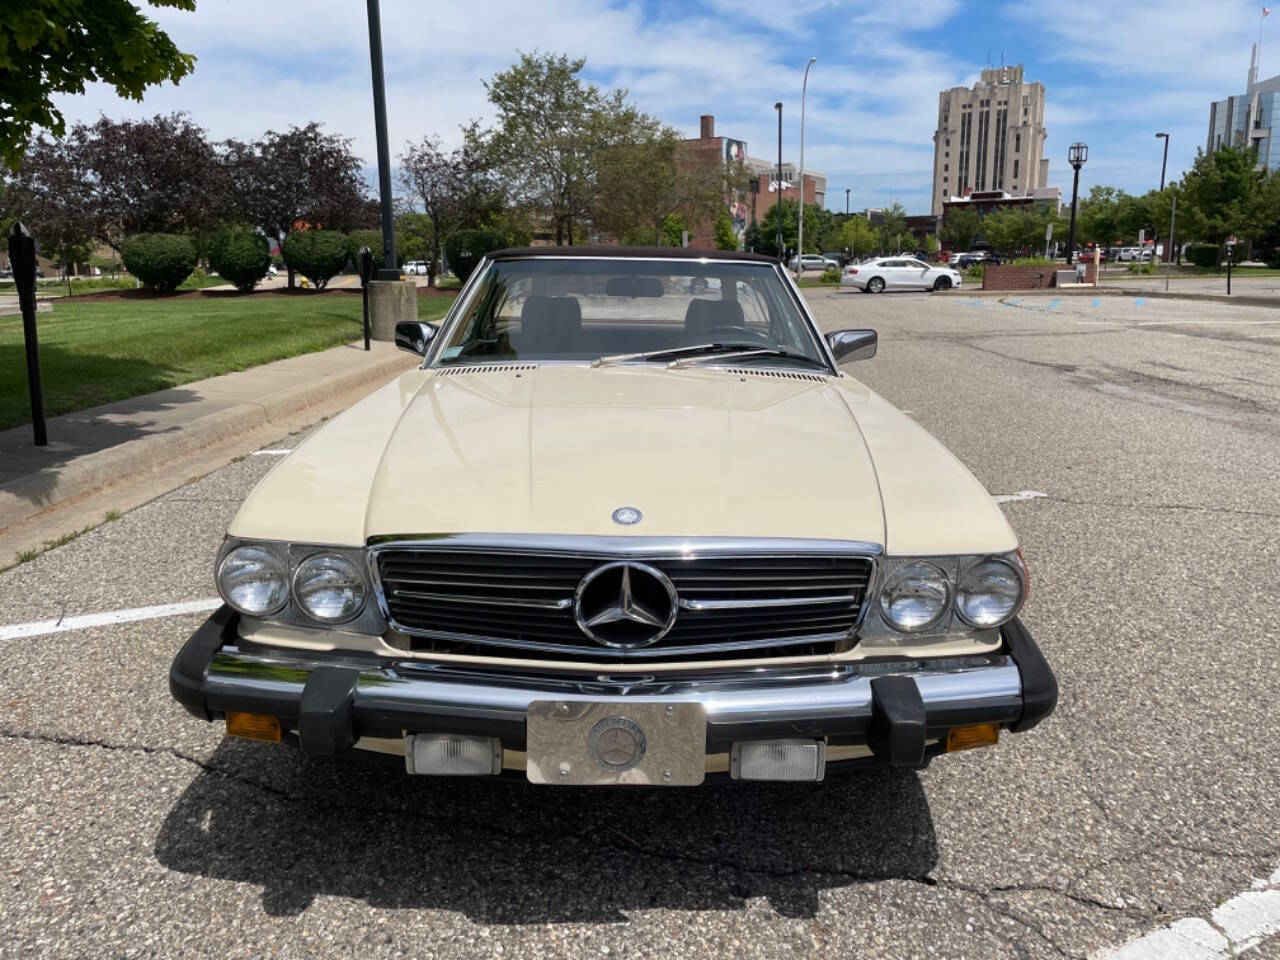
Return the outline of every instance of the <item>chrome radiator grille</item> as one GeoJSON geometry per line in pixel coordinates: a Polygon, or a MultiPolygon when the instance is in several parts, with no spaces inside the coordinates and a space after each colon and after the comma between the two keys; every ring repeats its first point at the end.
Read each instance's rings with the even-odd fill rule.
{"type": "Polygon", "coordinates": [[[601,644],[584,632],[575,616],[575,595],[588,573],[621,558],[607,553],[533,552],[496,549],[463,549],[391,544],[375,549],[373,561],[384,606],[392,624],[410,637],[413,650],[546,659],[582,659],[627,661],[716,659],[737,654],[753,657],[829,654],[857,625],[875,567],[870,556],[830,553],[671,556],[627,554],[626,558],[664,573],[678,597],[674,622],[660,639],[648,645],[619,648],[601,644]]]}

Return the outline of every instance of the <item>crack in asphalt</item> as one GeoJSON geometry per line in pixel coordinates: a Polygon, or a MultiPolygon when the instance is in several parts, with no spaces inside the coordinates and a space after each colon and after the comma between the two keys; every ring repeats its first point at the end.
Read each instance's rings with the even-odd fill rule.
{"type": "MultiPolygon", "coordinates": [[[[1162,914],[1112,903],[1049,884],[1000,884],[987,887],[948,878],[931,876],[904,876],[859,872],[818,865],[784,868],[752,865],[729,859],[702,856],[644,846],[619,831],[615,831],[626,843],[611,841],[556,825],[560,837],[610,852],[630,853],[670,863],[717,868],[733,873],[782,880],[816,876],[838,878],[854,883],[901,881],[927,887],[934,887],[971,896],[991,911],[1014,922],[1035,934],[1060,956],[1073,958],[1038,924],[1017,913],[1003,894],[1029,893],[1060,897],[1079,905],[1143,920],[1155,919],[1162,914]]],[[[431,823],[439,829],[462,827],[491,838],[496,834],[512,840],[527,840],[534,834],[515,830],[497,823],[461,817],[425,817],[421,811],[366,804],[353,807],[348,797],[340,807],[313,796],[295,794],[201,759],[176,748],[117,743],[95,738],[37,733],[0,726],[0,739],[74,748],[90,748],[148,756],[166,756],[194,766],[203,771],[288,802],[330,809],[346,814],[358,808],[384,815],[412,816],[417,824],[431,823]]]]}
{"type": "MultiPolygon", "coordinates": [[[[1145,503],[1137,502],[1076,499],[1050,494],[1043,494],[1034,500],[1046,500],[1068,505],[1140,510],[1158,510],[1200,512],[1247,517],[1259,517],[1271,519],[1280,519],[1280,512],[1249,510],[1237,508],[1183,504],[1145,503]]],[[[1033,502],[1034,501],[1008,501],[1008,503],[1033,502]]]]}

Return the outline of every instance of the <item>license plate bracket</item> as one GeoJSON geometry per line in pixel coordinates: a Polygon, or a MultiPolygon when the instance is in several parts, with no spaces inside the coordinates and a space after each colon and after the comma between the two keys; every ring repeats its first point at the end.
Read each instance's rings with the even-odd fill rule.
{"type": "Polygon", "coordinates": [[[631,702],[624,703],[566,700],[538,700],[528,704],[526,732],[526,774],[530,782],[571,786],[614,785],[695,786],[704,780],[706,745],[706,713],[701,703],[631,702]]]}

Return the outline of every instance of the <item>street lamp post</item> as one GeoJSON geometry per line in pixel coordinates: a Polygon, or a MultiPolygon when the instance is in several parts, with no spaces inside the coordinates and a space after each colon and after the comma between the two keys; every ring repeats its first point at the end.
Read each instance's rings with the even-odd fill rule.
{"type": "Polygon", "coordinates": [[[1163,156],[1160,183],[1160,189],[1162,192],[1165,186],[1165,182],[1169,141],[1169,134],[1164,132],[1154,134],[1156,138],[1164,140],[1163,156]]]}
{"type": "Polygon", "coordinates": [[[390,166],[379,5],[379,0],[367,0],[367,12],[370,46],[375,122],[379,175],[379,186],[384,253],[384,267],[374,279],[400,280],[395,248],[390,166]]]}
{"type": "Polygon", "coordinates": [[[850,188],[846,188],[846,216],[848,216],[850,211],[850,188]]]}
{"type": "Polygon", "coordinates": [[[778,116],[778,147],[776,188],[778,196],[775,208],[776,218],[776,247],[779,261],[785,263],[785,252],[783,248],[782,214],[781,207],[783,187],[782,170],[782,102],[776,102],[775,106],[778,116]]]}
{"type": "Polygon", "coordinates": [[[802,86],[802,111],[800,131],[799,194],[798,213],[797,276],[803,273],[803,210],[805,201],[804,192],[804,144],[805,106],[807,91],[807,79],[810,68],[817,60],[816,56],[811,56],[806,66],[802,86]]]}
{"type": "Polygon", "coordinates": [[[1074,171],[1070,222],[1067,253],[1067,264],[1072,265],[1074,258],[1076,221],[1079,174],[1081,166],[1087,161],[1088,153],[1088,146],[1078,141],[1069,148],[1068,159],[1074,171]]]}

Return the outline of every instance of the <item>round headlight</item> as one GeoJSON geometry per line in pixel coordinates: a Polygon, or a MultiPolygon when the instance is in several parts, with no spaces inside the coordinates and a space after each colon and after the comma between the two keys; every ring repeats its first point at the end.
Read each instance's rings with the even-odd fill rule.
{"type": "Polygon", "coordinates": [[[985,559],[972,565],[961,573],[956,591],[956,609],[961,618],[972,627],[991,628],[1006,622],[1017,610],[1022,599],[1023,589],[1022,580],[1015,568],[1005,560],[985,559]]]}
{"type": "Polygon", "coordinates": [[[307,615],[319,621],[334,623],[349,620],[358,614],[363,606],[365,598],[364,580],[355,563],[342,556],[331,554],[318,554],[307,558],[298,566],[293,583],[294,598],[307,615]]]}
{"type": "Polygon", "coordinates": [[[284,607],[289,597],[287,572],[282,561],[265,548],[252,545],[242,545],[228,552],[219,565],[216,579],[219,591],[228,604],[241,613],[252,616],[264,616],[276,613],[284,607]]]}
{"type": "Polygon", "coordinates": [[[933,564],[925,562],[912,562],[901,567],[891,573],[880,591],[880,609],[884,620],[891,627],[902,632],[918,632],[935,624],[947,611],[951,597],[950,583],[945,573],[933,564]]]}

